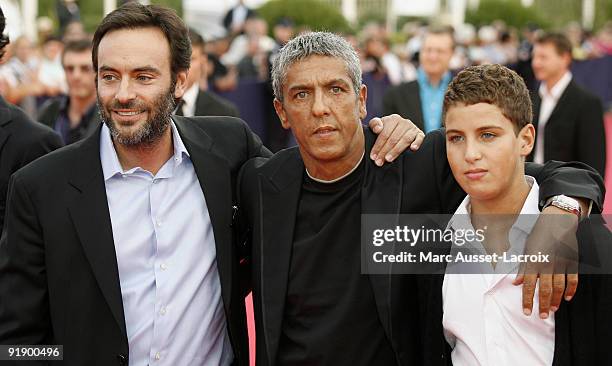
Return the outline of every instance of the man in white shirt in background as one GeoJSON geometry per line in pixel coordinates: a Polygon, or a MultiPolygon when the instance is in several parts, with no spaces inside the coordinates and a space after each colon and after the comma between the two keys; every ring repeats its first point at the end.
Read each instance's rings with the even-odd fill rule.
{"type": "Polygon", "coordinates": [[[207,72],[208,64],[208,58],[205,49],[205,42],[202,36],[193,29],[189,28],[189,36],[192,47],[191,63],[187,79],[186,90],[175,112],[178,115],[187,117],[200,116],[227,116],[240,117],[238,108],[235,104],[207,90],[206,78],[200,77],[207,72]]]}
{"type": "Polygon", "coordinates": [[[533,122],[537,132],[534,152],[530,156],[530,160],[540,163],[550,160],[571,161],[579,161],[588,164],[604,176],[606,156],[606,147],[602,104],[598,97],[583,89],[575,82],[569,69],[572,61],[572,46],[567,37],[559,33],[546,33],[537,38],[534,45],[532,65],[535,76],[541,83],[537,92],[532,95],[533,111],[534,115],[533,122]]]}

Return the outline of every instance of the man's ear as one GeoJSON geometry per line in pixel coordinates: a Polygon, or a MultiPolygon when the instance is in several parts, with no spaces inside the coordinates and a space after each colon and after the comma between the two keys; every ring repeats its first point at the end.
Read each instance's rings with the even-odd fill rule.
{"type": "Polygon", "coordinates": [[[535,135],[536,133],[533,124],[529,123],[522,128],[519,132],[518,137],[519,142],[520,154],[523,157],[527,157],[532,151],[534,146],[535,140],[535,135]]]}
{"type": "Polygon", "coordinates": [[[186,71],[181,71],[177,73],[177,78],[175,87],[174,94],[175,99],[179,99],[183,96],[186,89],[187,78],[188,70],[184,70],[186,71]]]}
{"type": "Polygon", "coordinates": [[[362,84],[360,88],[358,98],[359,96],[359,116],[362,121],[366,118],[367,114],[366,104],[367,100],[367,88],[365,84],[362,84]]]}
{"type": "Polygon", "coordinates": [[[283,106],[282,102],[275,98],[273,102],[274,107],[277,114],[281,122],[282,127],[287,130],[290,129],[290,124],[287,118],[287,116],[283,106]]]}
{"type": "Polygon", "coordinates": [[[566,65],[566,68],[569,69],[572,63],[573,59],[572,54],[571,52],[567,52],[562,55],[564,61],[566,65]]]}

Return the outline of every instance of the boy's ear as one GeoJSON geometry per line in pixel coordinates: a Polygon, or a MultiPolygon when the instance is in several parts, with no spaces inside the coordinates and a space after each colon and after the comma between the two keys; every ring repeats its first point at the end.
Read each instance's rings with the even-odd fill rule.
{"type": "Polygon", "coordinates": [[[519,132],[518,137],[519,142],[520,154],[522,157],[526,157],[532,152],[535,142],[535,129],[533,124],[529,123],[522,128],[519,132]]]}

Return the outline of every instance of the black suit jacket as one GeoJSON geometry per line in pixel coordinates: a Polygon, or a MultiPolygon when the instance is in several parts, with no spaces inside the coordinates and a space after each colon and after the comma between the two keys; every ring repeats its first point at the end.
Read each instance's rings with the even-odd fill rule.
{"type": "MultiPolygon", "coordinates": [[[[240,117],[239,111],[235,104],[227,100],[208,91],[199,90],[196,100],[195,116],[223,116],[240,117]]],[[[176,115],[182,115],[182,106],[176,110],[176,115]]]]}
{"type": "Polygon", "coordinates": [[[50,129],[32,121],[22,110],[15,106],[7,103],[0,95],[0,231],[1,233],[4,221],[6,202],[6,197],[9,179],[13,173],[30,162],[45,154],[62,146],[63,145],[60,138],[55,132],[50,129]]]}
{"type": "MultiPolygon", "coordinates": [[[[544,161],[550,160],[569,161],[578,161],[588,164],[604,176],[606,161],[606,146],[602,104],[599,98],[583,89],[572,80],[559,99],[545,126],[544,139],[544,161]]],[[[537,91],[532,94],[534,122],[537,131],[541,103],[541,99],[537,91]]],[[[535,148],[529,158],[532,161],[535,148]]]]}
{"type": "MultiPolygon", "coordinates": [[[[252,268],[253,296],[257,338],[256,356],[258,365],[275,365],[283,319],[294,227],[304,171],[304,166],[298,148],[294,147],[279,152],[269,159],[254,159],[245,164],[240,174],[239,195],[242,221],[251,232],[244,240],[252,246],[252,268]]],[[[453,212],[465,195],[453,178],[446,158],[445,137],[441,129],[428,134],[421,148],[416,152],[405,152],[394,162],[378,169],[370,159],[367,160],[362,192],[361,211],[366,214],[439,213],[453,212]]],[[[421,365],[421,354],[418,329],[418,303],[415,297],[416,284],[413,276],[369,275],[375,297],[379,317],[400,365],[421,365]]],[[[548,197],[559,193],[592,199],[600,208],[602,203],[603,180],[591,170],[555,169],[561,167],[586,167],[581,164],[563,164],[552,162],[544,166],[530,164],[526,170],[541,183],[541,197],[548,197]]],[[[366,157],[374,144],[375,136],[366,129],[366,157]]]]}
{"type": "MultiPolygon", "coordinates": [[[[100,157],[100,129],[93,136],[47,155],[14,174],[10,184],[7,221],[0,245],[0,344],[62,344],[64,348],[64,365],[128,365],[128,344],[113,236],[100,157]]],[[[235,195],[234,186],[239,168],[251,157],[271,155],[243,121],[231,117],[199,118],[173,117],[180,135],[189,153],[207,203],[215,238],[216,258],[221,285],[221,293],[236,365],[248,365],[248,348],[244,302],[245,289],[240,274],[239,257],[231,227],[234,215],[235,195]]]]}
{"type": "MultiPolygon", "coordinates": [[[[49,100],[42,105],[38,114],[37,121],[53,129],[60,115],[62,106],[65,101],[66,96],[61,96],[49,100]]],[[[83,126],[79,126],[79,132],[77,136],[81,139],[94,134],[100,126],[101,122],[98,107],[94,106],[95,110],[91,111],[88,119],[82,120],[83,126]]]]}
{"type": "Polygon", "coordinates": [[[406,83],[402,83],[387,90],[383,98],[383,115],[397,114],[412,121],[419,129],[424,130],[424,124],[418,80],[414,80],[406,83]]]}

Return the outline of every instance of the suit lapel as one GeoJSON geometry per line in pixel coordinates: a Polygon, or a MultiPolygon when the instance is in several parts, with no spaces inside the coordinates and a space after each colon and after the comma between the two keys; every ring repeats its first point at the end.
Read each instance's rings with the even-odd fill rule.
{"type": "Polygon", "coordinates": [[[559,116],[563,111],[563,110],[568,103],[568,100],[571,100],[571,95],[575,87],[573,79],[567,86],[561,95],[549,117],[547,122],[546,127],[548,127],[548,122],[562,120],[564,119],[559,116]]]}
{"type": "Polygon", "coordinates": [[[69,179],[69,183],[77,192],[78,196],[68,207],[70,215],[83,248],[104,297],[108,304],[115,319],[123,334],[127,337],[115,249],[103,175],[99,152],[100,127],[97,132],[82,142],[79,158],[74,161],[74,174],[69,179]]]}
{"type": "Polygon", "coordinates": [[[196,99],[195,108],[195,115],[198,116],[211,115],[208,110],[208,102],[206,98],[205,94],[203,91],[199,91],[196,99]]]}
{"type": "Polygon", "coordinates": [[[418,83],[416,83],[414,93],[413,93],[415,97],[413,102],[414,104],[415,116],[415,120],[417,121],[412,121],[422,130],[424,130],[424,119],[422,109],[422,102],[420,94],[420,91],[418,83]]]}
{"type": "MultiPolygon", "coordinates": [[[[12,117],[11,112],[6,103],[4,99],[0,95],[0,127],[1,127],[11,122],[12,117]]],[[[0,151],[10,136],[10,132],[4,128],[0,128],[0,151]]]]}
{"type": "Polygon", "coordinates": [[[419,86],[418,82],[411,82],[403,85],[403,89],[400,94],[401,101],[400,105],[402,109],[401,115],[411,120],[419,129],[423,130],[424,126],[421,104],[421,100],[420,95],[419,86]]]}
{"type": "Polygon", "coordinates": [[[262,335],[266,337],[265,342],[267,349],[268,361],[270,365],[275,364],[283,318],[293,240],[293,234],[302,182],[301,178],[304,171],[303,165],[297,148],[295,148],[270,179],[260,175],[260,195],[263,220],[263,232],[260,238],[261,242],[256,244],[261,248],[259,261],[261,265],[261,303],[263,322],[266,328],[262,335]]]}
{"type": "Polygon", "coordinates": [[[537,90],[533,92],[532,93],[532,99],[533,119],[533,123],[536,130],[539,122],[539,118],[541,102],[541,98],[538,91],[537,90]]]}
{"type": "MultiPolygon", "coordinates": [[[[403,174],[403,164],[401,164],[401,159],[391,164],[386,164],[382,167],[378,167],[368,158],[366,164],[364,185],[362,189],[361,204],[362,214],[390,214],[397,217],[400,213],[402,198],[403,174]]],[[[378,314],[384,329],[389,339],[393,340],[392,333],[392,327],[394,323],[390,316],[391,304],[391,283],[394,278],[392,275],[392,268],[389,268],[389,274],[373,274],[369,276],[375,298],[378,314]]],[[[366,156],[368,156],[375,141],[375,136],[367,129],[365,129],[366,143],[366,156]]]]}
{"type": "Polygon", "coordinates": [[[215,152],[212,138],[208,135],[193,122],[184,117],[173,116],[179,133],[188,151],[205,198],[214,233],[217,265],[221,283],[222,296],[224,303],[226,314],[229,314],[232,290],[232,274],[234,265],[233,261],[234,255],[232,241],[231,223],[232,215],[232,184],[229,163],[220,155],[215,152]]]}
{"type": "MultiPolygon", "coordinates": [[[[0,150],[1,152],[2,148],[6,142],[10,134],[10,133],[1,128],[0,129],[0,150]]],[[[2,113],[1,111],[0,113],[2,113]]]]}

